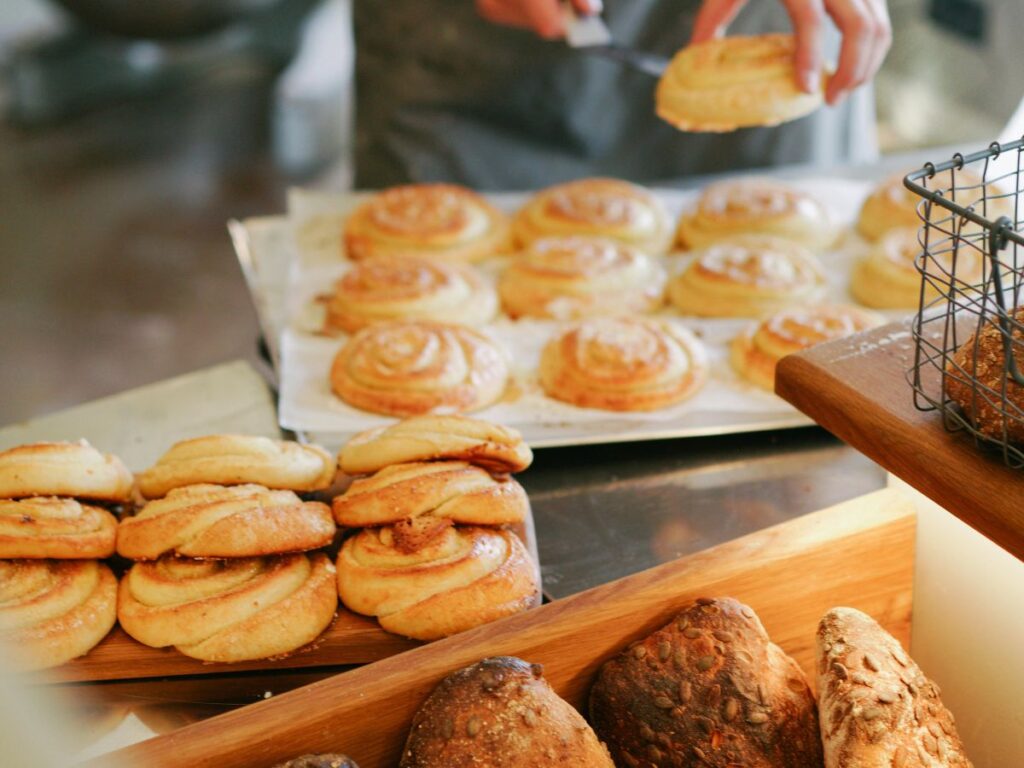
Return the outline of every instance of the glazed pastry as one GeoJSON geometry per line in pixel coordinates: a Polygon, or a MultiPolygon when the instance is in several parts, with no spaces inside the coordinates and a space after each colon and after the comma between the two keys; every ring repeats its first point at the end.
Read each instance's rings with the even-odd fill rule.
{"type": "Polygon", "coordinates": [[[0,558],[100,559],[111,556],[114,552],[117,524],[116,518],[105,509],[82,504],[73,499],[50,497],[30,497],[18,501],[0,500],[0,558]]]}
{"type": "Polygon", "coordinates": [[[205,661],[232,662],[285,656],[313,641],[331,623],[337,608],[334,567],[323,553],[223,560],[184,560],[166,557],[154,562],[136,563],[120,582],[116,614],[123,629],[139,642],[152,647],[175,646],[182,654],[205,661]]]}
{"type": "Polygon", "coordinates": [[[337,754],[310,754],[301,756],[277,765],[275,768],[358,768],[357,764],[345,755],[337,754]]]}
{"type": "Polygon", "coordinates": [[[466,412],[482,409],[498,400],[504,392],[509,374],[508,366],[501,350],[486,336],[462,326],[422,322],[396,322],[368,327],[351,337],[334,359],[330,373],[331,388],[336,395],[354,407],[371,412],[400,416],[425,414],[435,410],[466,412]]]}
{"type": "Polygon", "coordinates": [[[669,219],[661,201],[645,188],[624,181],[604,178],[587,178],[551,187],[536,194],[516,215],[513,226],[516,239],[522,247],[527,247],[539,239],[558,236],[584,236],[608,238],[652,254],[662,254],[668,249],[671,239],[669,219]]]}
{"type": "Polygon", "coordinates": [[[693,209],[683,214],[678,225],[677,244],[684,249],[701,249],[721,240],[747,234],[768,235],[794,241],[816,251],[829,247],[835,241],[836,231],[824,206],[808,194],[773,180],[756,177],[714,183],[705,188],[693,209]]]}
{"type": "Polygon", "coordinates": [[[359,262],[339,280],[326,307],[328,327],[351,333],[371,324],[396,320],[410,320],[443,321],[473,326],[488,322],[495,316],[498,306],[496,293],[472,267],[412,257],[382,256],[359,262]]]}
{"type": "Polygon", "coordinates": [[[815,698],[799,665],[771,641],[753,610],[735,600],[702,598],[661,629],[633,645],[601,666],[590,696],[590,719],[599,738],[607,745],[617,765],[669,768],[682,765],[715,768],[821,768],[823,760],[815,698]]]}
{"type": "Polygon", "coordinates": [[[681,130],[700,132],[727,132],[743,127],[776,125],[807,115],[822,106],[825,80],[823,72],[816,92],[808,93],[799,88],[795,64],[795,38],[787,34],[767,34],[756,36],[732,36],[719,38],[688,46],[675,55],[658,84],[656,92],[656,111],[658,116],[681,130]]]}
{"type": "Polygon", "coordinates": [[[697,254],[682,272],[670,282],[669,291],[670,300],[682,313],[708,317],[757,317],[790,305],[812,303],[821,297],[826,283],[823,271],[816,257],[808,250],[793,241],[767,236],[739,236],[713,244],[697,254]]]}
{"type": "Polygon", "coordinates": [[[637,249],[608,240],[580,237],[561,237],[535,241],[519,255],[501,276],[498,286],[504,311],[513,318],[526,317],[573,319],[587,316],[646,313],[656,310],[663,302],[665,274],[661,265],[637,249]]]}
{"type": "Polygon", "coordinates": [[[4,646],[4,658],[13,660],[14,668],[26,670],[54,667],[86,654],[105,637],[115,623],[117,580],[107,566],[95,560],[0,560],[0,645],[4,646]]]}
{"type": "Polygon", "coordinates": [[[351,611],[377,617],[383,629],[421,641],[442,638],[528,609],[539,594],[539,578],[536,566],[518,536],[508,530],[452,526],[450,521],[427,516],[409,520],[394,526],[363,530],[346,540],[338,556],[338,589],[342,601],[351,611]]]}
{"type": "Polygon", "coordinates": [[[402,754],[400,768],[462,768],[472,766],[486,766],[490,768],[615,768],[606,750],[577,711],[555,693],[543,678],[541,665],[531,665],[515,657],[492,657],[448,675],[433,691],[417,712],[402,754]]]}
{"type": "Polygon", "coordinates": [[[318,502],[304,502],[292,491],[272,491],[260,485],[223,486],[199,484],[173,489],[163,498],[149,502],[134,516],[123,519],[117,531],[117,551],[121,556],[136,560],[154,560],[167,553],[196,558],[224,558],[247,557],[311,550],[330,545],[336,532],[329,506],[318,502]]]}
{"type": "Polygon", "coordinates": [[[942,703],[938,686],[925,676],[896,640],[867,615],[853,608],[833,608],[822,618],[817,631],[818,681],[821,718],[821,737],[824,744],[825,768],[971,768],[951,714],[942,703]]]}
{"type": "Polygon", "coordinates": [[[150,468],[138,475],[138,486],[144,497],[151,499],[163,496],[175,488],[203,483],[230,485],[256,483],[270,488],[300,491],[312,491],[328,487],[333,480],[336,469],[332,456],[319,446],[246,435],[212,435],[177,442],[150,468]]]}
{"type": "Polygon", "coordinates": [[[391,188],[375,195],[356,209],[344,224],[343,238],[346,254],[350,259],[359,260],[385,255],[414,255],[430,259],[465,262],[476,261],[509,250],[511,243],[508,217],[478,194],[466,188],[448,184],[415,184],[391,188]]]}
{"type": "Polygon", "coordinates": [[[466,461],[497,473],[517,472],[526,469],[532,463],[533,453],[517,430],[481,420],[463,416],[429,415],[408,418],[388,426],[371,429],[355,435],[344,447],[339,456],[339,465],[344,472],[351,474],[368,474],[393,464],[437,460],[455,460],[466,461]]]}
{"type": "Polygon", "coordinates": [[[14,498],[34,496],[65,496],[119,503],[130,499],[133,481],[132,474],[118,457],[102,453],[85,441],[75,442],[44,442],[22,445],[0,452],[0,498],[14,498]]]}
{"type": "Polygon", "coordinates": [[[542,353],[540,368],[541,385],[548,396],[577,406],[617,411],[649,411],[667,407],[690,397],[702,386],[707,376],[708,363],[702,344],[686,330],[654,320],[597,318],[579,322],[570,326],[546,345],[542,353]]]}

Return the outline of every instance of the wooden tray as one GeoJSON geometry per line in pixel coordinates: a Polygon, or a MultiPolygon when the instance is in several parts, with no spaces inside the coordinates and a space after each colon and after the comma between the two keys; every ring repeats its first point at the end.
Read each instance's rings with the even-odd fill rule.
{"type": "Polygon", "coordinates": [[[749,603],[759,614],[772,637],[809,672],[813,669],[814,637],[818,619],[830,607],[847,604],[869,612],[905,645],[909,646],[914,560],[915,519],[912,505],[894,491],[883,490],[569,597],[527,612],[286,693],[132,746],[102,758],[123,765],[182,767],[216,764],[222,768],[259,768],[308,752],[345,751],[364,768],[392,768],[397,764],[413,713],[441,678],[450,672],[488,656],[508,654],[544,664],[546,678],[560,695],[579,708],[584,702],[597,667],[628,644],[660,627],[687,602],[701,595],[730,595],[749,603]]]}

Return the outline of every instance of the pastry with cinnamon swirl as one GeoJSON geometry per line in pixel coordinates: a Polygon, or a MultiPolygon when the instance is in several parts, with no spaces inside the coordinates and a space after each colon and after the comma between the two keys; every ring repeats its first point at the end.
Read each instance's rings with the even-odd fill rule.
{"type": "Polygon", "coordinates": [[[44,442],[22,445],[0,452],[0,498],[14,498],[36,496],[63,496],[119,503],[129,500],[133,483],[132,474],[118,457],[101,452],[82,439],[77,442],[44,442]]]}
{"type": "Polygon", "coordinates": [[[30,497],[17,501],[0,499],[0,558],[28,558],[87,559],[106,558],[114,553],[117,528],[117,519],[107,510],[94,506],[82,504],[74,499],[51,497],[30,497]]]}

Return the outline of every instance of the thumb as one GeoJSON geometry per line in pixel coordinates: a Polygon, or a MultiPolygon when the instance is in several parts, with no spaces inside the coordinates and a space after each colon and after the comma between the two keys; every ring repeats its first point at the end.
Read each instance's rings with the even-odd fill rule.
{"type": "Polygon", "coordinates": [[[690,44],[700,43],[723,35],[726,29],[748,0],[704,0],[699,10],[694,23],[693,33],[691,37],[690,44]]]}

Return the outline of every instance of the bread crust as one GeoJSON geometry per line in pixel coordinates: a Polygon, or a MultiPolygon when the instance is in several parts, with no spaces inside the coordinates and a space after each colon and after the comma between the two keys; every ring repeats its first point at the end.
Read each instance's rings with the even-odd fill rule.
{"type": "Polygon", "coordinates": [[[275,768],[359,768],[357,764],[344,754],[308,754],[294,758],[283,763],[278,764],[275,768]]]}
{"type": "Polygon", "coordinates": [[[130,500],[133,483],[132,474],[117,456],[102,453],[84,440],[76,442],[41,442],[22,445],[0,452],[0,498],[18,498],[38,496],[71,497],[116,503],[122,503],[130,500]]]}

